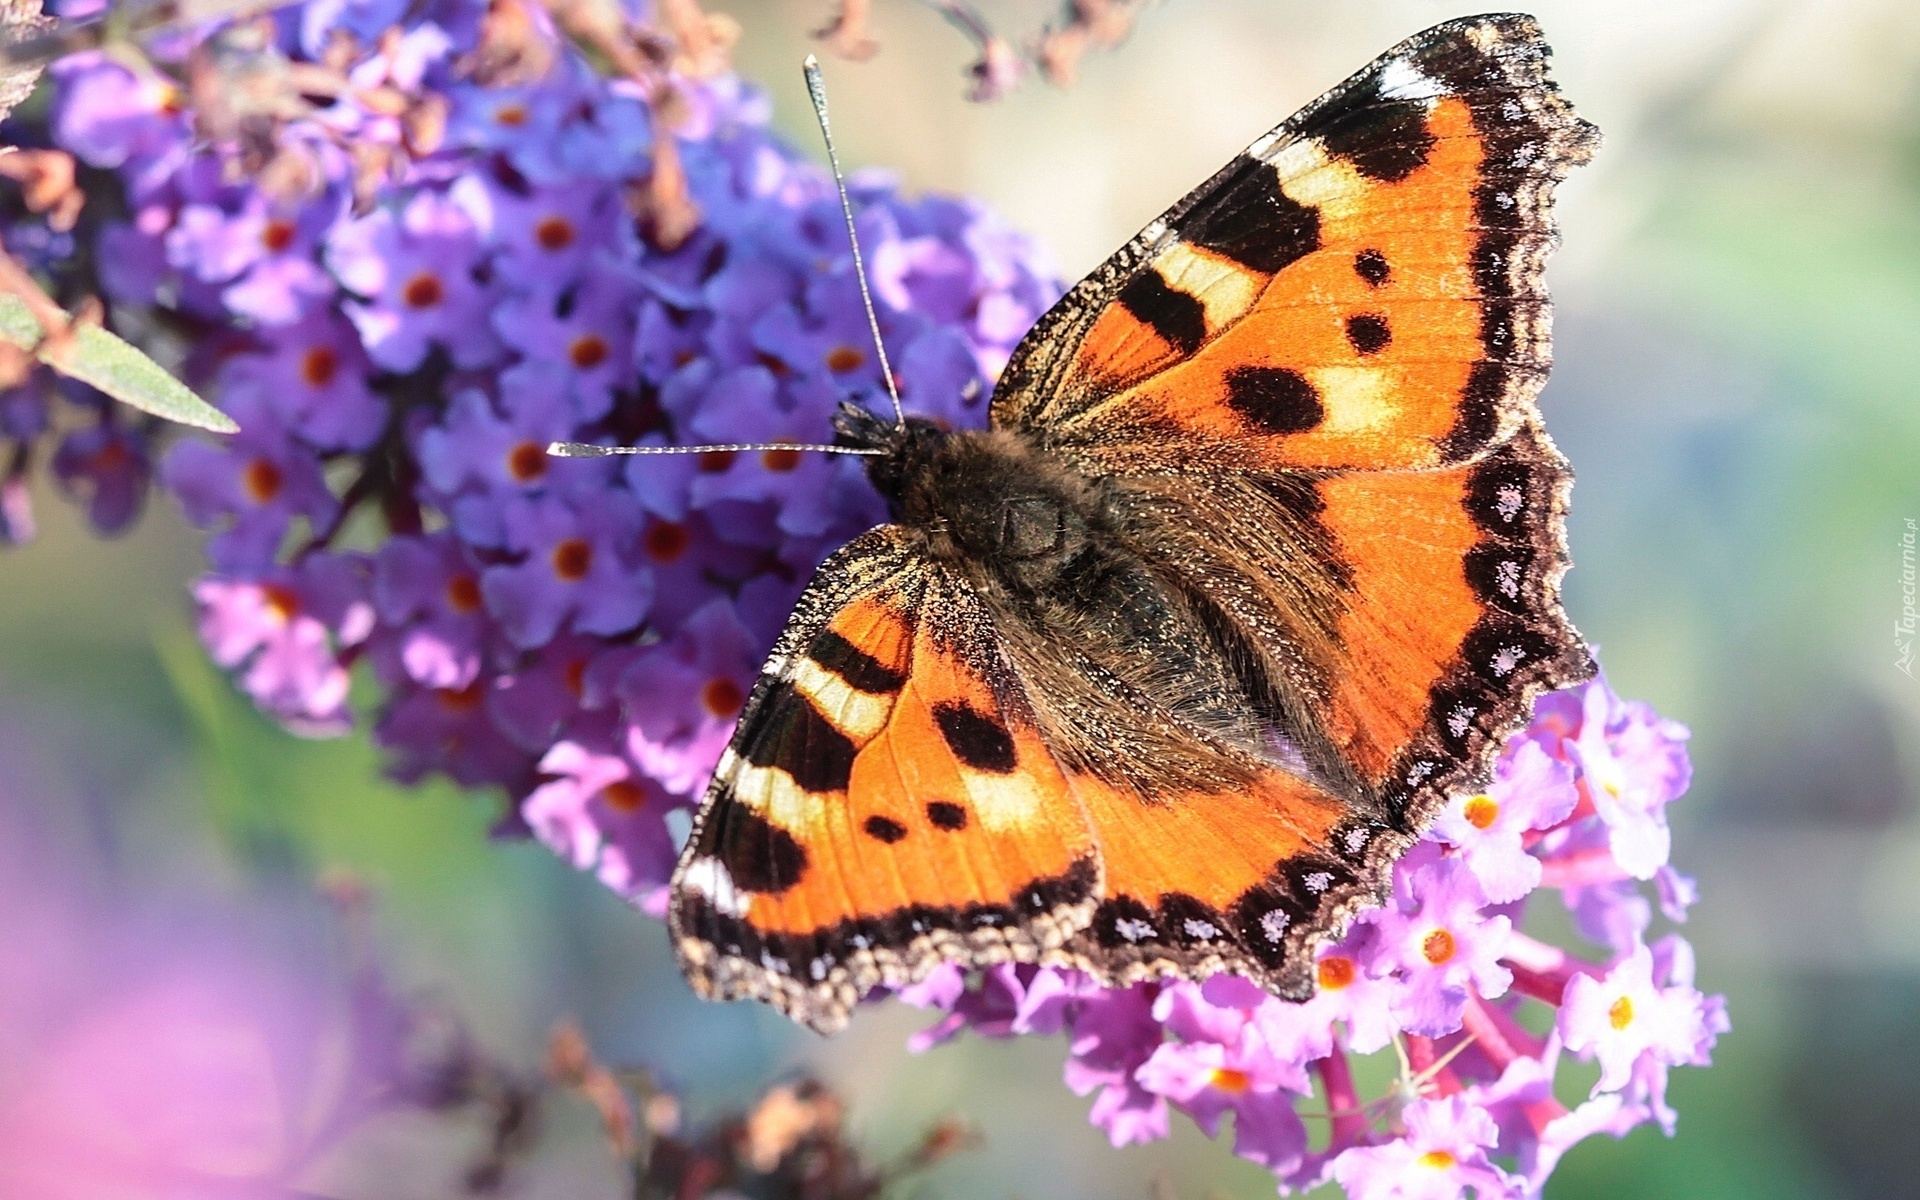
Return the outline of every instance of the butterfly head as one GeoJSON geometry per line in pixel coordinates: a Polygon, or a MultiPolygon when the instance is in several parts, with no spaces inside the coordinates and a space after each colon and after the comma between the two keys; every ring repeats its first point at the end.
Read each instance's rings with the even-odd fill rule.
{"type": "Polygon", "coordinates": [[[952,436],[950,432],[923,418],[909,417],[899,424],[852,402],[843,402],[834,416],[835,444],[852,449],[883,452],[867,458],[868,475],[874,485],[893,505],[897,505],[910,480],[922,473],[952,436]]]}

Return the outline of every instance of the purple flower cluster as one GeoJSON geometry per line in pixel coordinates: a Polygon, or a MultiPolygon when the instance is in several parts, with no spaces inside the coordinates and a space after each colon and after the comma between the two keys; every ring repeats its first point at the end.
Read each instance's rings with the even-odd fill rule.
{"type": "Polygon", "coordinates": [[[1104,989],[1076,971],[1003,964],[971,978],[951,967],[900,993],[905,1001],[946,1014],[911,1043],[922,1051],[969,1030],[988,1037],[1065,1034],[1067,1086],[1095,1098],[1089,1118],[1118,1146],[1166,1137],[1174,1108],[1213,1137],[1231,1112],[1235,1153],[1274,1171],[1283,1192],[1335,1180],[1355,1200],[1440,1200],[1536,1197],[1564,1152],[1595,1132],[1620,1136],[1651,1119],[1672,1135],[1676,1116],[1664,1099],[1671,1066],[1704,1064],[1727,1023],[1724,1000],[1695,989],[1692,949],[1676,934],[1645,941],[1654,912],[1639,883],[1653,879],[1664,915],[1684,921],[1693,883],[1668,865],[1665,808],[1689,783],[1685,729],[1595,682],[1541,698],[1531,726],[1510,742],[1485,793],[1456,797],[1429,833],[1395,868],[1391,902],[1362,916],[1319,956],[1316,995],[1302,1004],[1279,1000],[1234,975],[1104,989]],[[1584,959],[1523,932],[1527,901],[1544,887],[1557,890],[1583,935],[1605,949],[1602,958],[1584,959]],[[1554,1098],[1554,1078],[1563,1052],[1601,1065],[1590,1097],[1570,1110],[1554,1098]],[[1383,1097],[1363,1099],[1356,1086],[1351,1059],[1393,1049],[1398,1079],[1383,1097]]]}
{"type": "MultiPolygon", "coordinates": [[[[629,443],[826,442],[837,404],[883,395],[832,181],[769,134],[763,97],[728,75],[604,79],[550,26],[543,10],[524,5],[519,51],[541,71],[500,80],[474,66],[503,50],[483,0],[435,0],[419,5],[317,0],[274,14],[272,38],[252,52],[219,43],[226,69],[330,78],[334,94],[276,123],[264,172],[260,138],[212,139],[181,88],[105,54],[79,54],[55,66],[54,141],[119,182],[121,215],[86,229],[112,314],[151,313],[191,335],[193,380],[243,426],[235,437],[174,444],[157,474],[210,537],[211,574],[195,585],[204,642],[261,708],[298,733],[345,732],[356,664],[378,685],[374,732],[401,780],[437,775],[506,791],[513,804],[503,829],[531,834],[638,903],[656,908],[674,855],[667,818],[700,792],[778,626],[819,559],[884,514],[857,460],[790,451],[618,460],[549,460],[552,439],[629,443]],[[685,182],[675,201],[698,218],[690,233],[656,229],[660,174],[685,182]]],[[[898,389],[915,412],[957,425],[983,422],[987,383],[1058,290],[1032,247],[971,201],[902,198],[883,177],[857,176],[851,184],[898,389]]],[[[141,493],[148,458],[106,425],[68,438],[61,478],[89,479],[94,506],[110,519],[141,493]]],[[[173,38],[155,52],[163,69],[209,51],[214,36],[173,38]]],[[[6,431],[41,420],[45,405],[16,392],[0,404],[6,431]]],[[[638,9],[627,32],[636,47],[664,44],[638,9]]]]}

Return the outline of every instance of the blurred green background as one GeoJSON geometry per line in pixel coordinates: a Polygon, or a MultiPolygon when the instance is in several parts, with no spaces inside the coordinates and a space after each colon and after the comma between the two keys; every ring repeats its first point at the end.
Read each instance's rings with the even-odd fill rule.
{"type": "MultiPolygon", "coordinates": [[[[1911,1150],[1920,1101],[1920,683],[1895,669],[1901,532],[1920,504],[1920,10],[1907,0],[1619,0],[1538,4],[1565,92],[1608,136],[1601,156],[1563,189],[1564,250],[1553,264],[1558,365],[1543,402],[1552,432],[1577,469],[1568,606],[1621,691],[1693,727],[1696,784],[1674,810],[1676,864],[1700,876],[1703,898],[1690,925],[1705,989],[1729,994],[1734,1024],[1711,1070],[1675,1072],[1676,1140],[1652,1130],[1580,1146],[1556,1175],[1549,1197],[1894,1197],[1920,1195],[1911,1150]]],[[[606,1058],[654,1065],[699,1115],[747,1100],[768,1078],[807,1068],[845,1091],[855,1136],[882,1153],[905,1148],[932,1117],[960,1112],[985,1129],[986,1151],[948,1161],[919,1186],[929,1197],[1269,1196],[1271,1178],[1177,1121],[1171,1142],[1113,1152],[1060,1081],[1058,1042],[963,1043],[913,1058],[901,1043],[925,1018],[897,1007],[864,1014],[849,1033],[824,1043],[758,1006],[702,1006],[677,978],[661,929],[535,847],[487,841],[496,798],[386,785],[363,738],[301,743],[261,721],[206,662],[191,634],[187,585],[201,562],[196,535],[162,502],[128,538],[100,542],[54,497],[40,496],[41,539],[0,555],[0,801],[28,815],[37,847],[131,910],[191,902],[299,924],[317,872],[348,867],[376,885],[386,955],[405,986],[454,1001],[492,1050],[533,1070],[552,1020],[577,1016],[606,1058]]],[[[1170,0],[1146,11],[1127,46],[1088,57],[1072,91],[1034,83],[985,108],[961,99],[967,47],[923,4],[875,0],[876,59],[827,67],[849,163],[894,167],[912,187],[975,193],[1045,242],[1072,279],[1252,138],[1402,36],[1473,7],[1408,1],[1170,0]]],[[[325,1171],[329,1194],[401,1199],[452,1194],[458,1137],[397,1123],[367,1129],[325,1171]]],[[[813,146],[796,69],[828,0],[735,0],[741,70],[771,87],[788,134],[813,146]]],[[[524,1195],[615,1196],[613,1171],[582,1113],[559,1124],[516,1185],[524,1195]]],[[[1034,30],[1050,6],[1010,2],[981,6],[1008,33],[1034,30]]]]}

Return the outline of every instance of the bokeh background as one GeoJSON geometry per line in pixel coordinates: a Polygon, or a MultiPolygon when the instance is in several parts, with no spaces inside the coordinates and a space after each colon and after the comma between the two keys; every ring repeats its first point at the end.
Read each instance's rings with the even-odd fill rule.
{"type": "MultiPolygon", "coordinates": [[[[1533,5],[1555,47],[1562,89],[1608,136],[1603,153],[1563,189],[1564,249],[1553,264],[1558,365],[1543,401],[1553,434],[1577,467],[1568,605],[1620,691],[1692,726],[1697,782],[1673,811],[1676,864],[1699,875],[1704,896],[1690,924],[1705,990],[1728,993],[1734,1023],[1711,1070],[1676,1072],[1677,1139],[1653,1131],[1581,1145],[1554,1178],[1549,1197],[1883,1198],[1920,1195],[1912,1165],[1920,1085],[1920,683],[1895,667],[1903,528],[1920,510],[1920,13],[1909,0],[1571,0],[1533,5]]],[[[1183,1125],[1169,1143],[1112,1151],[1059,1080],[1060,1044],[968,1041],[915,1058],[902,1042],[925,1018],[895,1005],[827,1043],[754,1006],[702,1006],[678,980],[661,929],[532,845],[488,841],[497,798],[386,785],[364,739],[302,743],[262,721],[205,660],[192,636],[186,585],[202,561],[196,536],[164,501],[127,537],[103,543],[49,495],[38,542],[0,553],[0,1075],[42,1069],[52,1028],[85,1078],[45,1092],[47,1105],[138,1105],[154,1093],[111,1081],[114,1046],[141,1039],[186,992],[124,992],[125,981],[224,979],[322,1005],[338,937],[314,884],[347,871],[374,891],[382,957],[402,987],[457,1007],[492,1054],[535,1071],[552,1021],[576,1017],[606,1058],[651,1066],[700,1115],[744,1102],[768,1081],[806,1069],[843,1091],[856,1138],[879,1154],[905,1149],[932,1118],[964,1113],[985,1131],[986,1149],[945,1162],[913,1194],[952,1197],[1260,1197],[1272,1180],[1183,1125]],[[49,1008],[89,1014],[77,1029],[47,1021],[49,1008]]],[[[1071,91],[1032,83],[989,107],[962,99],[967,46],[924,4],[875,0],[876,59],[828,66],[845,158],[897,171],[912,187],[975,193],[1051,247],[1064,278],[1075,278],[1245,143],[1402,36],[1475,7],[1410,0],[1166,0],[1144,12],[1128,45],[1087,58],[1071,91]]],[[[317,1170],[326,1195],[401,1199],[454,1196],[476,1128],[401,1117],[362,1128],[317,1170]]],[[[742,72],[770,87],[789,136],[814,145],[796,69],[828,0],[733,0],[742,72]]],[[[538,1152],[513,1183],[519,1195],[615,1197],[613,1169],[585,1108],[552,1114],[538,1152]]],[[[1012,0],[981,6],[1010,35],[1035,30],[1052,6],[1012,0]]],[[[218,1166],[260,1144],[261,1130],[236,1127],[203,1151],[218,1166]]],[[[197,1079],[166,1092],[190,1121],[197,1079]]],[[[188,1035],[179,1061],[209,1061],[188,1035]]]]}

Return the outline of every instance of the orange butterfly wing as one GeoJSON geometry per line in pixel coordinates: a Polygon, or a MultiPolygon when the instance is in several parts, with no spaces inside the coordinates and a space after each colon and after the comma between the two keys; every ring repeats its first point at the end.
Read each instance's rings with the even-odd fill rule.
{"type": "Polygon", "coordinates": [[[1154,701],[1152,669],[1118,676],[923,556],[913,535],[892,526],[869,532],[823,565],[756,686],[676,873],[670,924],[685,969],[703,995],[760,997],[821,1030],[837,1028],[866,989],[916,979],[938,962],[1040,961],[1079,966],[1108,981],[1238,969],[1286,996],[1310,994],[1313,950],[1385,889],[1390,867],[1452,789],[1478,782],[1538,691],[1582,678],[1592,666],[1558,603],[1568,471],[1541,428],[1534,401],[1549,362],[1542,263],[1553,242],[1550,188],[1595,142],[1545,77],[1546,48],[1528,17],[1454,20],[1409,40],[1279,128],[1133,240],[1042,319],[1011,360],[992,401],[993,425],[1099,483],[1129,554],[1188,627],[1126,648],[1146,657],[1205,643],[1245,669],[1246,720],[1154,701]],[[1184,784],[1096,762],[1087,733],[1184,755],[1184,784]],[[1267,751],[1244,735],[1265,721],[1276,737],[1267,751]],[[1191,767],[1217,753],[1218,783],[1191,767]]]}
{"type": "Polygon", "coordinates": [[[1548,51],[1531,17],[1494,15],[1445,23],[1395,48],[1259,141],[1135,238],[1043,318],[1015,352],[993,401],[995,424],[1024,431],[1093,474],[1161,471],[1187,464],[1223,469],[1430,467],[1472,456],[1525,423],[1549,363],[1547,300],[1541,270],[1555,239],[1550,210],[1552,185],[1591,154],[1599,136],[1560,97],[1546,74],[1548,51]]]}
{"type": "Polygon", "coordinates": [[[1272,677],[1292,681],[1322,755],[1321,785],[1284,768],[1238,797],[1155,797],[1156,804],[1083,796],[1106,864],[1106,896],[1075,948],[1088,968],[1113,979],[1239,969],[1288,996],[1310,994],[1311,948],[1386,887],[1388,868],[1453,790],[1482,782],[1505,735],[1525,721],[1535,694],[1589,676],[1592,662],[1558,604],[1569,471],[1540,426],[1535,400],[1550,362],[1544,261],[1554,242],[1551,187],[1598,142],[1546,77],[1547,50],[1531,18],[1499,15],[1448,22],[1403,43],[1267,136],[1139,235],[1043,318],[1016,353],[994,398],[993,419],[1111,485],[1120,509],[1162,532],[1137,548],[1190,591],[1212,596],[1272,677]]]}
{"type": "Polygon", "coordinates": [[[760,997],[825,1033],[841,1027],[860,996],[877,985],[913,982],[939,962],[1033,961],[1086,923],[1099,888],[1098,859],[1087,824],[1062,772],[1039,738],[1025,694],[1004,664],[991,617],[965,584],[919,555],[909,534],[887,525],[858,538],[823,564],[770,657],[717,771],[674,878],[670,929],[684,969],[704,997],[760,997]]]}

